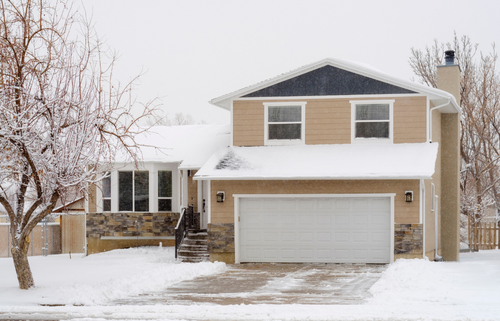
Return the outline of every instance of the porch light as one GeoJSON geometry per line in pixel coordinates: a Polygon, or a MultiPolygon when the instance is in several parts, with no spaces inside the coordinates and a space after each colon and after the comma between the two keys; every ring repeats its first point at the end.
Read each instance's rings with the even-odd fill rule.
{"type": "Polygon", "coordinates": [[[217,202],[220,202],[218,203],[224,202],[225,198],[225,192],[223,191],[218,191],[216,195],[217,195],[217,202]]]}
{"type": "Polygon", "coordinates": [[[413,191],[406,191],[405,194],[405,201],[408,202],[412,202],[413,200],[413,191]]]}

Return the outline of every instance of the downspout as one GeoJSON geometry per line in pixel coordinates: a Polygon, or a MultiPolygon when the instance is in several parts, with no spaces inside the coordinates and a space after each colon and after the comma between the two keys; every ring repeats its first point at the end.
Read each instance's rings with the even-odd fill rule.
{"type": "Polygon", "coordinates": [[[445,107],[450,104],[451,100],[449,98],[446,103],[443,104],[430,109],[429,114],[429,142],[432,142],[432,126],[433,128],[432,119],[432,112],[437,109],[439,109],[445,107]]]}
{"type": "Polygon", "coordinates": [[[421,211],[422,234],[423,240],[422,238],[422,242],[423,258],[426,258],[425,251],[425,213],[426,215],[425,208],[425,183],[423,179],[420,179],[420,191],[421,195],[420,199],[421,211]]]}
{"type": "Polygon", "coordinates": [[[438,254],[439,241],[438,234],[438,220],[439,210],[438,195],[435,195],[435,220],[435,261],[439,261],[439,262],[443,261],[443,258],[440,256],[438,254]]]}

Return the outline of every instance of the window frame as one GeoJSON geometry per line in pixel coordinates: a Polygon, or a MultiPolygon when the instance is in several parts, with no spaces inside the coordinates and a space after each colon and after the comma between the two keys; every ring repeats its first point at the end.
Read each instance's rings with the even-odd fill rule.
{"type": "Polygon", "coordinates": [[[117,185],[118,191],[118,212],[128,212],[147,213],[152,212],[151,209],[151,204],[150,200],[152,195],[150,180],[150,178],[151,174],[149,170],[145,169],[138,169],[134,170],[118,170],[118,181],[117,185]],[[148,182],[147,181],[148,187],[148,210],[144,211],[136,211],[135,206],[136,208],[136,197],[135,193],[136,189],[136,182],[135,180],[137,171],[138,172],[147,172],[148,182]],[[119,209],[120,205],[120,184],[119,175],[122,171],[123,173],[132,172],[132,191],[131,189],[132,197],[132,210],[128,210],[120,211],[119,209]]]}
{"type": "MultiPolygon", "coordinates": [[[[126,213],[130,211],[119,211],[119,190],[118,192],[119,177],[118,172],[135,171],[149,171],[149,212],[155,213],[158,212],[158,171],[172,171],[172,183],[171,212],[179,212],[181,203],[180,198],[180,187],[178,163],[145,162],[138,168],[132,163],[116,162],[112,168],[107,168],[101,172],[104,174],[107,170],[110,174],[111,180],[111,213],[126,213]]],[[[103,212],[103,198],[102,181],[99,181],[95,190],[96,204],[95,211],[99,213],[103,212]]],[[[139,213],[148,213],[146,212],[136,212],[139,213]]]]}
{"type": "Polygon", "coordinates": [[[286,102],[264,102],[264,146],[283,145],[305,145],[305,107],[307,102],[299,101],[301,102],[295,102],[290,101],[286,102]],[[269,139],[269,125],[276,124],[297,124],[300,122],[269,122],[269,107],[291,107],[295,106],[301,106],[301,139],[269,139]]]}
{"type": "Polygon", "coordinates": [[[101,206],[103,212],[111,212],[112,210],[112,185],[111,183],[112,181],[110,172],[105,172],[107,173],[103,173],[103,177],[101,181],[101,191],[102,195],[101,202],[102,203],[101,206]],[[104,185],[103,183],[105,179],[109,179],[110,189],[110,193],[109,197],[105,196],[104,191],[104,185]],[[104,202],[107,200],[109,200],[110,204],[110,210],[108,211],[105,210],[104,207],[105,209],[104,202]]]}
{"type": "Polygon", "coordinates": [[[394,104],[395,100],[351,100],[351,143],[354,144],[360,143],[361,144],[392,144],[394,139],[394,121],[393,116],[394,104]],[[359,121],[356,120],[356,106],[359,105],[370,105],[370,104],[374,105],[379,104],[385,104],[389,105],[389,119],[387,120],[359,121]],[[356,122],[389,122],[389,138],[375,138],[377,137],[370,138],[356,137],[356,122]]]}
{"type": "MultiPolygon", "coordinates": [[[[171,206],[170,212],[172,211],[173,205],[173,197],[174,187],[173,172],[172,170],[162,169],[158,169],[156,173],[157,179],[156,186],[157,190],[156,203],[157,208],[157,212],[160,212],[159,205],[159,201],[163,199],[170,199],[171,201],[170,208],[171,206]],[[160,186],[159,187],[160,182],[159,177],[160,172],[164,172],[162,171],[169,172],[170,172],[171,186],[171,196],[169,197],[159,196],[160,186]]],[[[160,211],[163,212],[169,212],[167,211],[160,211]]]]}

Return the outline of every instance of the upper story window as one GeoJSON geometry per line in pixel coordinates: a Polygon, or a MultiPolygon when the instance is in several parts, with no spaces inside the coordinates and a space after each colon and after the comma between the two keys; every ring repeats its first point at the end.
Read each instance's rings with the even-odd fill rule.
{"type": "Polygon", "coordinates": [[[265,109],[265,145],[277,145],[300,144],[304,144],[305,138],[305,102],[290,102],[286,103],[282,102],[278,102],[274,103],[264,103],[265,109]]]}
{"type": "Polygon", "coordinates": [[[352,116],[351,131],[351,138],[352,143],[393,143],[393,106],[394,100],[375,100],[373,101],[351,101],[352,116]]]}

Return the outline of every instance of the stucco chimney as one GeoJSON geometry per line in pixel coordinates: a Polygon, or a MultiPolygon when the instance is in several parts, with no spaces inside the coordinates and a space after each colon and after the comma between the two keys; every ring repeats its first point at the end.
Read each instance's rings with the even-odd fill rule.
{"type": "MultiPolygon", "coordinates": [[[[460,145],[460,113],[442,113],[441,115],[441,140],[440,144],[441,154],[441,192],[440,199],[441,227],[441,246],[443,259],[447,261],[455,261],[459,260],[460,239],[460,145]]],[[[452,49],[445,52],[445,65],[437,66],[437,84],[439,89],[449,92],[454,96],[460,107],[460,92],[461,88],[460,83],[460,68],[455,59],[455,53],[452,49]]]]}
{"type": "Polygon", "coordinates": [[[460,104],[460,73],[461,71],[459,66],[456,62],[455,56],[455,52],[452,50],[446,50],[445,53],[445,65],[437,66],[437,88],[446,91],[452,94],[455,98],[459,106],[460,104]]]}

